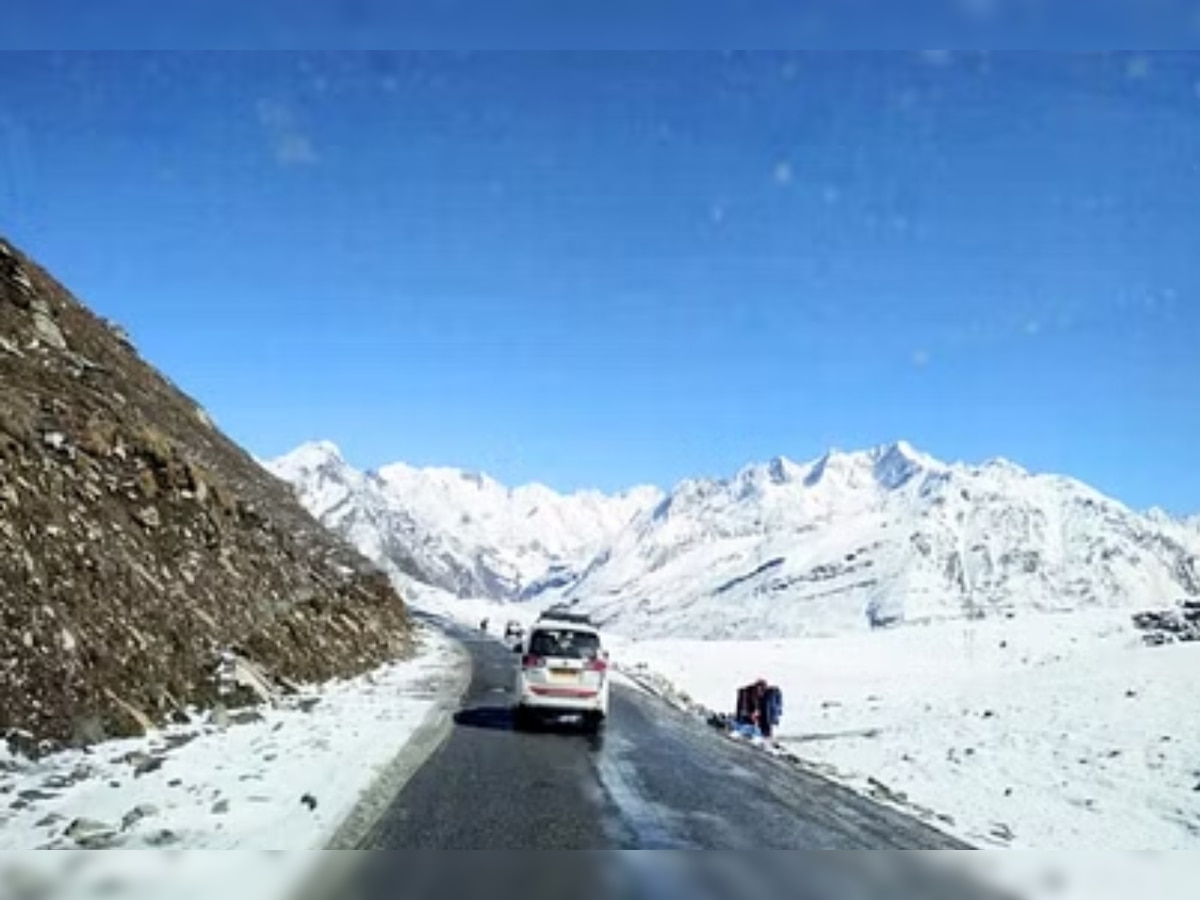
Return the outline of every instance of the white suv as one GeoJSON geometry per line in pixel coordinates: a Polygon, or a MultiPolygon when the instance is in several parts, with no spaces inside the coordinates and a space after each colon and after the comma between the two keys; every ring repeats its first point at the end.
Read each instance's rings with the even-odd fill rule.
{"type": "Polygon", "coordinates": [[[608,715],[610,690],[607,652],[603,647],[599,631],[583,617],[572,616],[568,618],[543,617],[531,628],[526,644],[517,648],[522,655],[516,679],[516,697],[515,720],[518,728],[528,727],[539,717],[581,715],[588,730],[598,730],[608,715]]]}

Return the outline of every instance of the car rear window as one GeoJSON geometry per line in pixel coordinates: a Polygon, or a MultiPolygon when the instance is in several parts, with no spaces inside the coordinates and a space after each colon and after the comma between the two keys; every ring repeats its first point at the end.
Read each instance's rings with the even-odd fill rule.
{"type": "Polygon", "coordinates": [[[600,651],[600,640],[596,633],[563,629],[545,630],[539,629],[532,634],[528,651],[535,656],[577,659],[594,659],[600,651]]]}

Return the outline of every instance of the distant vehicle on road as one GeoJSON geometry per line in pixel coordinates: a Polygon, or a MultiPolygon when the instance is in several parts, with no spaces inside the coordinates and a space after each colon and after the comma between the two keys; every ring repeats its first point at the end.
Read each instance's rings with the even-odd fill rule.
{"type": "Polygon", "coordinates": [[[514,620],[510,620],[506,625],[505,632],[505,641],[519,641],[523,638],[525,633],[522,625],[518,622],[514,620]]]}
{"type": "Polygon", "coordinates": [[[542,719],[572,715],[582,715],[586,729],[593,731],[599,730],[608,716],[610,689],[608,653],[603,645],[600,633],[585,617],[562,618],[543,615],[531,629],[526,643],[516,648],[522,655],[516,678],[516,696],[515,721],[518,728],[528,727],[542,719]]]}

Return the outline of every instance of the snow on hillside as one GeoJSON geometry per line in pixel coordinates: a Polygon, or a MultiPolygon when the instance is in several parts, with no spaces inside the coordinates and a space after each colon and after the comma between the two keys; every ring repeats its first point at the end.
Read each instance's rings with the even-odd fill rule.
{"type": "Polygon", "coordinates": [[[685,481],[655,509],[629,526],[567,594],[616,630],[642,636],[682,636],[717,639],[836,634],[899,623],[989,614],[1093,608],[1142,608],[1200,594],[1200,530],[1163,515],[1139,515],[1071,478],[1031,474],[1002,459],[977,466],[943,464],[901,443],[860,453],[831,452],[813,463],[798,464],[782,458],[745,468],[732,479],[685,481]]]}
{"type": "Polygon", "coordinates": [[[0,852],[0,895],[39,897],[212,897],[233,888],[236,896],[279,897],[313,862],[307,851],[324,849],[347,825],[347,818],[389,772],[394,759],[441,705],[456,699],[466,673],[464,655],[439,631],[420,629],[420,651],[413,659],[385,665],[358,678],[309,686],[274,705],[212,714],[147,735],[31,760],[0,745],[0,852]],[[101,854],[85,863],[69,855],[37,859],[14,851],[38,849],[242,850],[246,854],[223,857],[228,873],[214,866],[137,866],[138,854],[101,854]],[[267,866],[234,866],[254,859],[270,860],[267,866]],[[18,885],[39,886],[22,893],[18,885]]]}
{"type": "Polygon", "coordinates": [[[453,470],[388,466],[376,473],[358,472],[328,443],[307,445],[268,466],[295,486],[310,511],[392,572],[412,575],[463,597],[579,603],[613,631],[643,637],[766,638],[855,632],[907,622],[1078,609],[1145,609],[1200,595],[1200,526],[1154,511],[1141,515],[1071,478],[1032,474],[1003,459],[976,465],[942,463],[902,442],[862,452],[831,452],[807,464],[781,458],[747,467],[728,480],[685,480],[668,495],[645,487],[611,498],[592,491],[564,497],[538,485],[508,490],[489,478],[453,470]]]}
{"type": "Polygon", "coordinates": [[[1145,648],[1123,615],[1108,610],[950,623],[821,638],[745,642],[653,641],[621,645],[619,662],[627,668],[646,666],[710,709],[731,712],[737,687],[763,677],[784,688],[785,710],[779,741],[812,766],[881,800],[918,812],[980,846],[1049,850],[1195,850],[1200,844],[1200,764],[1196,755],[1200,723],[1200,644],[1145,648]]]}
{"type": "Polygon", "coordinates": [[[567,585],[636,514],[657,504],[662,493],[654,488],[638,488],[612,497],[593,491],[562,495],[538,484],[508,489],[487,476],[446,468],[420,469],[401,464],[385,466],[376,472],[364,473],[347,464],[336,446],[325,441],[306,445],[266,466],[277,476],[292,483],[309,511],[387,569],[417,576],[458,595],[514,599],[567,585]]]}
{"type": "Polygon", "coordinates": [[[582,567],[638,513],[655,505],[662,495],[654,488],[639,488],[611,497],[592,490],[563,496],[538,483],[509,489],[486,476],[442,468],[418,469],[397,463],[380,469],[377,477],[387,497],[396,505],[407,510],[429,532],[454,535],[468,547],[480,548],[508,570],[510,591],[522,589],[556,570],[582,567]]]}

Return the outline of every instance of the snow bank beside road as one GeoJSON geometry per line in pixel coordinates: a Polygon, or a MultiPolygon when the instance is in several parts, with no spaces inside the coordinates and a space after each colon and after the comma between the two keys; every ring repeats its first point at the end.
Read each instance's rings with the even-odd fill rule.
{"type": "Polygon", "coordinates": [[[421,652],[412,660],[389,665],[357,679],[315,687],[282,707],[230,713],[231,722],[176,727],[141,739],[107,743],[85,751],[71,751],[34,763],[0,753],[0,850],[94,847],[299,851],[324,848],[343,821],[460,676],[460,654],[447,638],[427,629],[420,634],[421,652]]]}
{"type": "Polygon", "coordinates": [[[628,667],[643,663],[712,710],[729,711],[737,687],[763,676],[785,688],[785,716],[779,739],[788,749],[840,779],[882,798],[951,817],[953,831],[980,846],[1047,849],[1200,850],[1200,679],[1200,645],[1145,648],[1122,615],[1076,613],[975,623],[952,623],[822,639],[752,642],[656,641],[623,645],[619,660],[628,667]]]}

